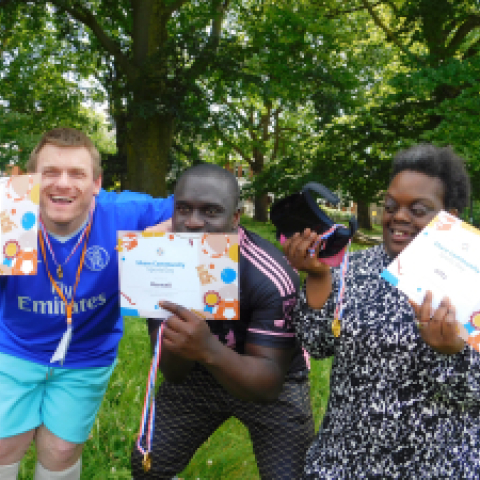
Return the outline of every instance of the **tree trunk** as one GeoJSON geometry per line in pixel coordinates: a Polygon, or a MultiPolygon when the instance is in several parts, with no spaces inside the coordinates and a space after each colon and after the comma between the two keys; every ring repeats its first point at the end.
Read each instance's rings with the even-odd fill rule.
{"type": "Polygon", "coordinates": [[[372,226],[370,214],[369,209],[369,203],[359,200],[357,203],[357,209],[358,223],[359,227],[368,230],[373,230],[372,226]]]}
{"type": "Polygon", "coordinates": [[[268,215],[269,198],[267,192],[262,194],[256,194],[254,197],[254,219],[261,222],[266,222],[269,220],[268,215]]]}
{"type": "Polygon", "coordinates": [[[168,40],[167,23],[171,15],[165,1],[152,0],[133,1],[132,51],[133,55],[132,62],[137,73],[130,75],[128,82],[130,90],[133,94],[128,106],[129,122],[127,145],[127,167],[128,189],[145,192],[157,197],[166,195],[166,175],[168,171],[168,159],[173,140],[174,128],[174,116],[170,109],[166,107],[162,99],[168,99],[170,94],[166,83],[168,64],[168,53],[165,49],[168,40]]]}
{"type": "Polygon", "coordinates": [[[128,188],[135,191],[145,192],[157,197],[162,197],[166,195],[166,175],[168,171],[168,156],[172,145],[174,130],[174,118],[153,114],[146,117],[135,115],[132,119],[132,123],[129,131],[127,152],[128,180],[128,188]]]}
{"type": "MultiPolygon", "coordinates": [[[[254,197],[254,219],[261,222],[268,222],[268,212],[269,198],[267,193],[262,193],[255,190],[254,197]]],[[[254,145],[252,155],[252,160],[250,163],[253,175],[256,176],[262,173],[264,165],[264,157],[263,153],[260,148],[254,145]]],[[[254,137],[255,141],[257,139],[254,137]]]]}

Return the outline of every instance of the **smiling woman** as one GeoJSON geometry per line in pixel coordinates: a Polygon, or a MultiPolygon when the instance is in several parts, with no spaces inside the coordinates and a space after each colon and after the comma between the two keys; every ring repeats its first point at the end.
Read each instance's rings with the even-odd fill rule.
{"type": "Polygon", "coordinates": [[[383,219],[383,237],[385,249],[391,257],[397,256],[424,227],[431,221],[438,211],[444,208],[443,196],[445,188],[441,180],[422,173],[408,170],[397,173],[392,180],[385,196],[383,219]]]}
{"type": "Polygon", "coordinates": [[[317,438],[307,452],[304,478],[414,478],[431,479],[446,478],[477,479],[480,475],[480,356],[455,335],[455,310],[446,297],[433,313],[430,294],[426,296],[422,306],[413,308],[403,294],[380,278],[380,273],[413,239],[441,208],[458,214],[468,205],[469,181],[462,160],[449,148],[438,148],[432,145],[419,145],[399,153],[394,160],[391,181],[386,193],[383,226],[384,244],[352,254],[345,282],[341,335],[337,339],[331,333],[340,276],[338,269],[333,271],[333,288],[329,270],[308,254],[308,249],[317,238],[309,231],[297,235],[286,244],[285,251],[293,266],[308,273],[305,287],[300,293],[292,318],[298,338],[314,358],[333,356],[329,405],[317,438]]]}
{"type": "Polygon", "coordinates": [[[437,148],[431,145],[423,144],[398,153],[393,164],[391,181],[385,197],[383,220],[383,234],[385,249],[392,256],[396,256],[418,233],[421,229],[427,225],[440,209],[444,209],[455,215],[464,210],[467,205],[470,188],[468,178],[463,161],[460,157],[456,156],[450,148],[437,148]]]}

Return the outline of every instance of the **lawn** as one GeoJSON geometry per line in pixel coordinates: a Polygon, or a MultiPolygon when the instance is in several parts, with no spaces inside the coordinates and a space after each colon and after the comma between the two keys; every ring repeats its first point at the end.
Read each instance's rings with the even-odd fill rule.
{"type": "MultiPolygon", "coordinates": [[[[138,431],[147,375],[150,362],[150,349],[144,320],[136,318],[125,318],[125,333],[120,346],[118,363],[90,436],[84,450],[82,480],[130,479],[130,452],[138,431]]],[[[258,479],[259,477],[247,431],[238,421],[231,419],[224,424],[197,452],[184,472],[178,477],[186,480],[207,479],[258,479]]],[[[311,388],[311,400],[317,429],[325,411],[329,392],[329,377],[331,358],[321,361],[312,361],[312,369],[310,374],[311,388]]],[[[243,224],[269,240],[274,241],[274,227],[269,224],[258,224],[249,219],[243,219],[243,224]]],[[[25,480],[33,478],[35,456],[33,446],[22,463],[19,478],[25,480]]]]}

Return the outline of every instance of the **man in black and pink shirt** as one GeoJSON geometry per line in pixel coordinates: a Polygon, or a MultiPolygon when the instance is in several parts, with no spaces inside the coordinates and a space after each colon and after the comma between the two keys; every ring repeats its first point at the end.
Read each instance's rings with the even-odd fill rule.
{"type": "MultiPolygon", "coordinates": [[[[240,320],[224,321],[203,319],[183,307],[164,301],[161,306],[173,313],[164,326],[160,367],[165,378],[156,397],[155,430],[152,445],[151,470],[143,472],[141,454],[134,448],[132,455],[132,471],[134,479],[151,478],[168,480],[184,469],[199,446],[228,418],[236,417],[249,429],[261,479],[295,479],[301,476],[305,454],[314,436],[314,427],[309,394],[308,372],[302,351],[295,339],[290,322],[290,314],[295,302],[298,285],[298,276],[275,246],[239,225],[239,189],[236,178],[229,172],[213,164],[202,164],[187,170],[178,180],[174,197],[173,232],[239,232],[240,320]]],[[[149,331],[153,343],[158,332],[158,322],[149,319],[149,331]]]]}

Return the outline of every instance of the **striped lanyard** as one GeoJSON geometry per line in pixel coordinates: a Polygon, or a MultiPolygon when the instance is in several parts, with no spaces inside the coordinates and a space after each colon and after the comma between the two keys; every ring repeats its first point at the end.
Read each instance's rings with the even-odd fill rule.
{"type": "Polygon", "coordinates": [[[157,339],[148,377],[140,427],[136,444],[137,448],[143,456],[142,465],[145,472],[150,471],[152,462],[151,457],[152,442],[154,432],[155,418],[155,385],[161,354],[161,341],[163,333],[163,322],[157,334],[157,339]],[[142,439],[146,432],[146,449],[142,445],[142,439]]]}
{"type": "Polygon", "coordinates": [[[68,262],[76,251],[86,234],[88,225],[92,222],[93,209],[93,203],[89,213],[89,222],[84,225],[82,233],[76,243],[72,250],[68,256],[61,265],[57,260],[50,242],[49,236],[43,222],[40,217],[40,225],[45,242],[47,245],[50,254],[56,267],[56,272],[59,279],[63,279],[63,268],[68,262]]]}
{"type": "Polygon", "coordinates": [[[340,268],[340,273],[339,288],[337,296],[336,306],[335,311],[334,320],[332,324],[332,332],[334,336],[338,338],[341,332],[341,320],[343,313],[344,307],[343,298],[344,300],[346,274],[348,270],[349,260],[349,251],[351,244],[351,240],[350,238],[345,252],[343,258],[340,268]]]}
{"type": "MultiPolygon", "coordinates": [[[[345,279],[348,268],[349,260],[348,260],[350,245],[351,247],[351,238],[347,245],[340,267],[340,273],[339,290],[337,295],[334,319],[332,325],[332,333],[337,339],[340,335],[341,331],[341,320],[343,313],[344,305],[343,301],[345,290],[345,279]]],[[[320,251],[324,250],[326,246],[326,240],[335,232],[338,227],[344,227],[340,224],[335,224],[320,236],[312,247],[308,250],[311,257],[314,256],[316,247],[320,244],[320,251]]]]}
{"type": "MultiPolygon", "coordinates": [[[[73,326],[72,319],[75,293],[79,282],[80,276],[83,266],[87,247],[88,239],[92,223],[92,211],[91,209],[89,221],[81,238],[85,238],[85,240],[81,256],[79,265],[77,269],[76,277],[70,301],[68,301],[53,277],[48,267],[48,264],[44,242],[44,235],[46,239],[48,239],[48,235],[42,224],[42,228],[43,236],[39,230],[38,236],[46,271],[49,279],[52,285],[64,303],[66,316],[67,328],[50,360],[50,364],[59,361],[61,365],[63,365],[73,333],[73,326]]],[[[78,241],[76,245],[80,245],[78,241]]]]}
{"type": "Polygon", "coordinates": [[[326,241],[329,237],[333,235],[337,228],[345,226],[341,224],[335,224],[331,227],[321,235],[319,237],[314,244],[308,251],[311,257],[315,254],[315,250],[318,245],[320,244],[320,251],[324,250],[326,246],[326,241]]]}

